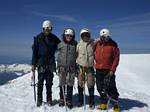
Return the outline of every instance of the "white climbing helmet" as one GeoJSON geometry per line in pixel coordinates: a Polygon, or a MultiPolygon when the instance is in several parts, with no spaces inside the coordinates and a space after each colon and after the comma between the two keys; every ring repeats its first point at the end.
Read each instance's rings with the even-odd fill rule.
{"type": "Polygon", "coordinates": [[[65,35],[72,35],[73,36],[74,35],[74,31],[73,30],[69,28],[68,30],[67,28],[64,32],[65,35]]]}
{"type": "Polygon", "coordinates": [[[80,35],[83,33],[89,33],[90,35],[90,33],[89,29],[85,28],[84,28],[80,30],[80,35]]]}
{"type": "Polygon", "coordinates": [[[103,37],[103,36],[106,37],[110,37],[111,35],[109,30],[105,28],[101,30],[100,31],[100,36],[103,37]]]}
{"type": "Polygon", "coordinates": [[[47,20],[45,20],[42,25],[43,28],[47,28],[51,29],[52,25],[51,21],[47,20]]]}

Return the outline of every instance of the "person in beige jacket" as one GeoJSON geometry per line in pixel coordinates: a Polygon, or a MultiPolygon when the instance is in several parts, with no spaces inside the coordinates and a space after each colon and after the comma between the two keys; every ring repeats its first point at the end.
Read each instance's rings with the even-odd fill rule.
{"type": "Polygon", "coordinates": [[[89,30],[90,29],[83,28],[82,30],[81,28],[80,35],[80,41],[77,46],[77,57],[76,62],[79,66],[80,70],[80,72],[78,76],[78,107],[81,107],[83,104],[83,89],[85,81],[87,81],[87,83],[89,94],[88,100],[89,102],[89,107],[92,108],[94,107],[94,83],[95,85],[94,76],[94,67],[93,69],[94,63],[94,42],[91,38],[91,34],[89,30]]]}

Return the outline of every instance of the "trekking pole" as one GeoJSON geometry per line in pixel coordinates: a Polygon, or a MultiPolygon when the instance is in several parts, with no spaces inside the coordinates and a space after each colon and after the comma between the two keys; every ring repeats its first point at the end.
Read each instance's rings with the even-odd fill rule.
{"type": "Polygon", "coordinates": [[[66,95],[65,91],[66,87],[65,88],[66,84],[65,83],[65,86],[60,86],[62,87],[63,95],[65,106],[65,112],[68,112],[66,102],[66,95]]]}
{"type": "Polygon", "coordinates": [[[85,68],[83,68],[84,81],[83,92],[84,90],[84,110],[86,110],[86,102],[85,89],[85,68]]]}
{"type": "Polygon", "coordinates": [[[110,99],[108,95],[108,99],[106,112],[108,112],[109,111],[110,99]]]}
{"type": "Polygon", "coordinates": [[[31,85],[32,86],[34,87],[34,100],[36,104],[36,90],[35,77],[35,72],[36,71],[32,72],[32,77],[33,75],[31,85]]]}
{"type": "Polygon", "coordinates": [[[86,104],[85,91],[85,83],[83,88],[84,90],[84,110],[86,110],[86,104]]]}

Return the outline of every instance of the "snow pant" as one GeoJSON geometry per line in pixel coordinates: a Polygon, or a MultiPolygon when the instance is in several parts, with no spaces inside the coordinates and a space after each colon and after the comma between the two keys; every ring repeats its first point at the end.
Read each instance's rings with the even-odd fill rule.
{"type": "Polygon", "coordinates": [[[84,67],[80,66],[80,72],[78,76],[78,101],[82,103],[83,103],[83,90],[84,84],[87,80],[87,85],[89,93],[89,99],[88,97],[89,101],[89,104],[94,104],[94,88],[95,80],[94,71],[93,67],[84,67]]]}
{"type": "Polygon", "coordinates": [[[66,89],[67,91],[67,98],[66,96],[67,100],[67,101],[72,102],[73,88],[75,76],[75,73],[74,73],[70,71],[66,71],[64,67],[60,67],[62,68],[58,68],[59,83],[60,89],[60,99],[64,99],[63,92],[63,90],[61,89],[64,89],[64,93],[66,89]]]}
{"type": "Polygon", "coordinates": [[[66,89],[65,86],[60,86],[60,94],[59,92],[60,96],[60,99],[64,99],[63,92],[64,89],[64,93],[67,88],[67,93],[66,100],[70,102],[72,102],[73,88],[73,86],[68,86],[68,84],[66,89]],[[63,90],[62,91],[62,89],[63,89],[63,90]]]}
{"type": "Polygon", "coordinates": [[[59,86],[65,86],[63,85],[73,86],[74,85],[75,73],[73,73],[62,71],[64,72],[58,72],[59,80],[59,86]]]}
{"type": "Polygon", "coordinates": [[[105,77],[109,74],[109,70],[103,69],[102,70],[96,69],[96,82],[98,93],[99,91],[101,103],[107,103],[107,99],[108,101],[107,96],[108,96],[115,100],[116,102],[118,99],[119,95],[116,85],[115,79],[115,75],[110,76],[110,79],[109,84],[106,85],[109,85],[108,88],[104,88],[105,87],[104,83],[105,77]],[[104,89],[106,90],[107,89],[107,91],[104,91],[104,89]]]}
{"type": "Polygon", "coordinates": [[[53,78],[54,76],[50,69],[45,67],[38,67],[38,82],[37,93],[37,97],[39,102],[42,102],[43,98],[43,89],[44,79],[46,82],[46,94],[47,94],[46,98],[47,102],[50,101],[52,101],[52,92],[53,78]]]}

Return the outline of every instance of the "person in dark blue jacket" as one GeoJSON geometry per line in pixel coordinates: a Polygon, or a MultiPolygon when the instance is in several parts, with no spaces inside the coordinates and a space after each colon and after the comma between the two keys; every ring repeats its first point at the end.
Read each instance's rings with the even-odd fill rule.
{"type": "Polygon", "coordinates": [[[42,105],[43,98],[42,96],[44,79],[46,82],[46,91],[47,97],[46,97],[48,105],[52,105],[52,94],[53,76],[53,72],[55,72],[56,68],[55,57],[55,53],[57,49],[57,46],[60,42],[59,38],[53,34],[51,33],[52,29],[51,21],[47,20],[43,22],[43,32],[42,32],[35,37],[34,38],[33,48],[32,61],[32,73],[33,71],[32,79],[34,76],[36,67],[37,67],[38,75],[38,79],[37,96],[37,105],[38,107],[42,105]]]}

